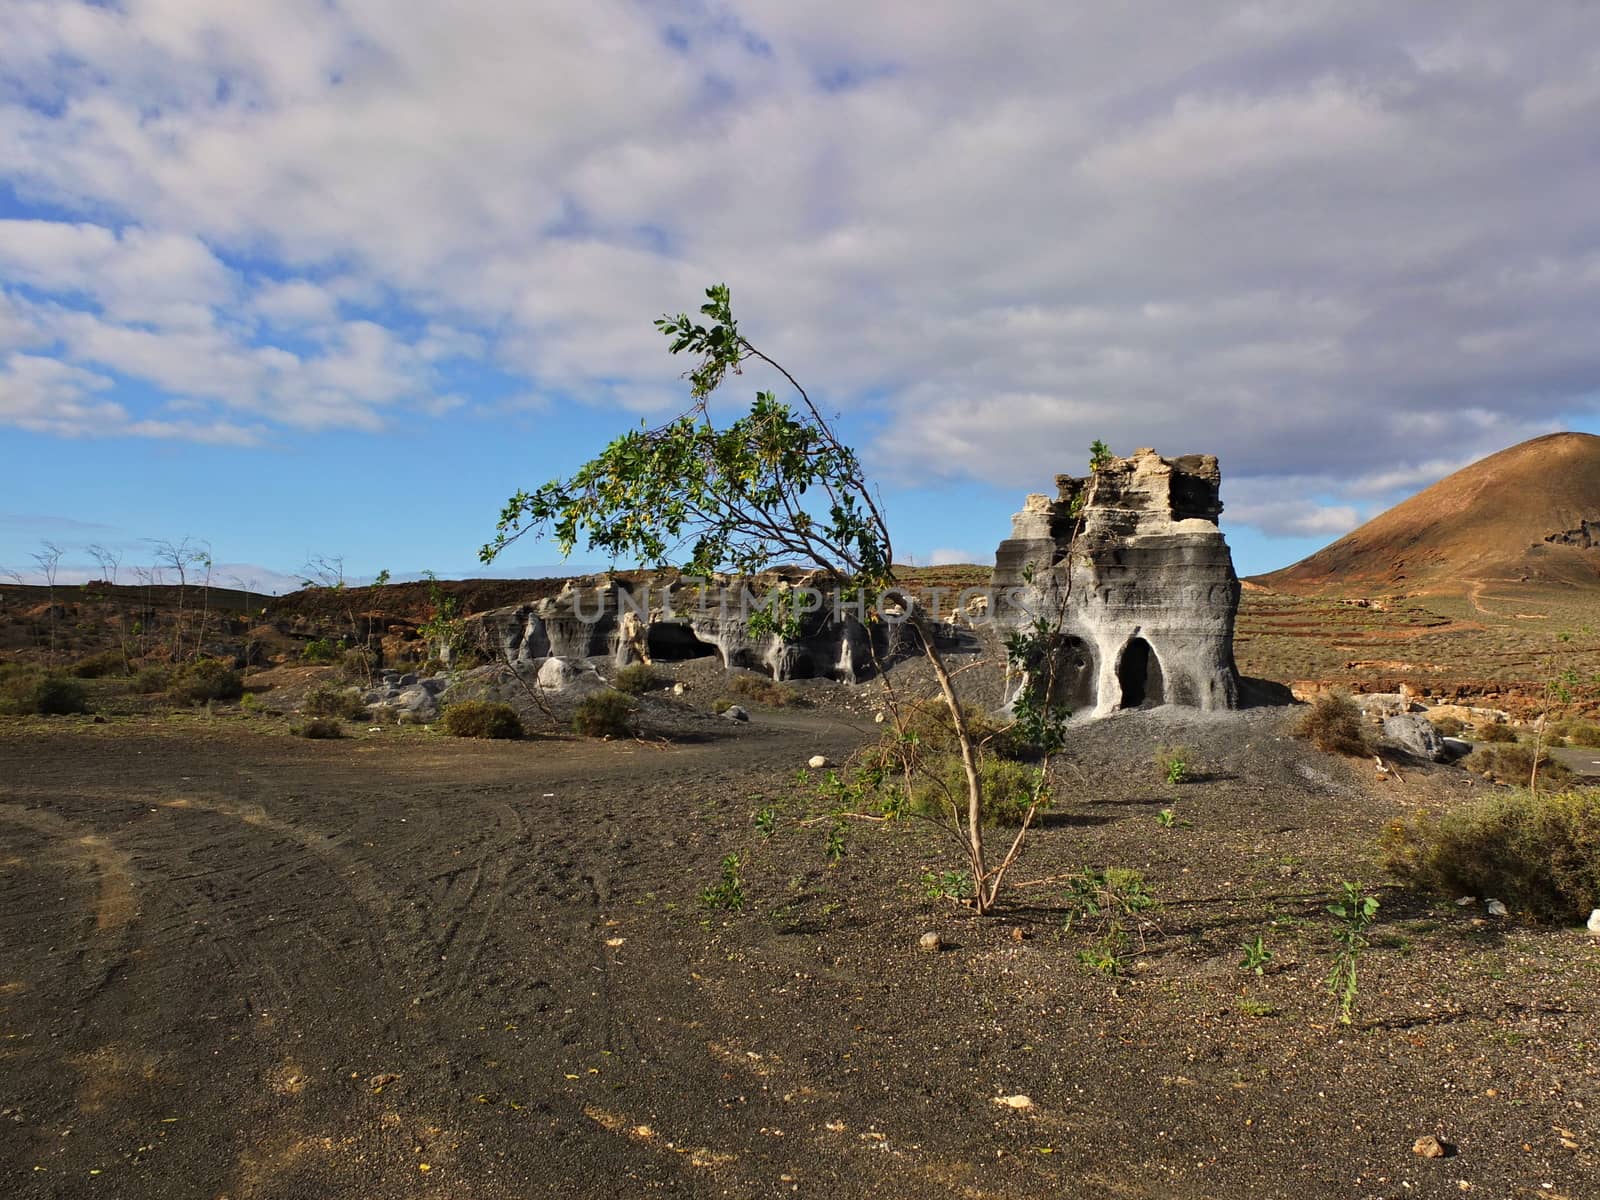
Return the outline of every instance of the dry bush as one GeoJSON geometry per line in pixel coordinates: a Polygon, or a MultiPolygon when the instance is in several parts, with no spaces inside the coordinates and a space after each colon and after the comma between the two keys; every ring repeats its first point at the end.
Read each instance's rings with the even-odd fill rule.
{"type": "Polygon", "coordinates": [[[444,731],[452,736],[486,739],[517,739],[523,736],[524,730],[520,717],[509,704],[477,700],[468,700],[453,704],[443,712],[444,731]]]}
{"type": "Polygon", "coordinates": [[[767,708],[784,708],[801,704],[801,699],[793,690],[777,682],[758,675],[741,673],[732,675],[727,682],[728,691],[747,704],[767,708]]]}
{"type": "Polygon", "coordinates": [[[1506,724],[1485,722],[1474,727],[1475,738],[1481,742],[1502,744],[1507,743],[1514,743],[1519,739],[1515,729],[1506,724]]]}
{"type": "Polygon", "coordinates": [[[107,650],[81,659],[68,668],[70,674],[78,678],[101,678],[114,676],[121,677],[129,674],[127,659],[120,651],[107,650]]]}
{"type": "Polygon", "coordinates": [[[1466,727],[1463,721],[1453,716],[1443,716],[1436,718],[1429,718],[1431,723],[1439,734],[1444,737],[1459,737],[1466,727]]]}
{"type": "Polygon", "coordinates": [[[326,684],[320,684],[308,692],[301,706],[302,711],[311,717],[337,717],[355,721],[363,720],[366,716],[366,707],[359,692],[353,689],[339,689],[326,684]]]}
{"type": "Polygon", "coordinates": [[[135,674],[132,685],[132,690],[137,693],[149,695],[166,691],[171,681],[171,671],[159,666],[147,666],[142,668],[135,674]]]}
{"type": "Polygon", "coordinates": [[[325,717],[316,717],[304,724],[291,727],[291,734],[311,739],[325,740],[342,738],[344,734],[342,723],[337,719],[325,717]]]}
{"type": "Polygon", "coordinates": [[[0,712],[21,715],[65,715],[90,712],[87,690],[78,680],[60,674],[48,674],[33,666],[8,666],[0,675],[0,712]]]}
{"type": "Polygon", "coordinates": [[[634,702],[620,691],[605,690],[586,697],[578,706],[573,716],[572,727],[575,733],[589,737],[627,737],[632,735],[631,719],[635,710],[634,702]]]}
{"type": "Polygon", "coordinates": [[[168,690],[172,699],[191,704],[198,704],[216,700],[234,700],[242,696],[243,686],[241,674],[227,661],[220,659],[198,659],[181,667],[172,678],[168,690]]]}
{"type": "MultiPolygon", "coordinates": [[[[1481,746],[1474,750],[1466,762],[1467,767],[1503,784],[1525,786],[1529,784],[1533,772],[1534,752],[1532,745],[1505,744],[1493,746],[1481,746]]],[[[1539,775],[1542,780],[1556,787],[1563,786],[1572,779],[1572,772],[1563,764],[1541,751],[1539,755],[1539,775]]]]}
{"type": "Polygon", "coordinates": [[[1364,716],[1351,698],[1345,693],[1325,693],[1318,698],[1302,717],[1297,728],[1297,735],[1311,741],[1320,751],[1354,756],[1366,755],[1372,751],[1364,716]]]}
{"type": "MultiPolygon", "coordinates": [[[[913,700],[899,708],[902,736],[912,739],[925,751],[936,753],[955,752],[958,746],[952,714],[942,698],[913,700]]],[[[1008,726],[984,711],[970,706],[962,706],[962,714],[974,744],[989,753],[1005,757],[1017,757],[1022,749],[1010,735],[1008,726]]]]}
{"type": "Polygon", "coordinates": [[[1422,812],[1391,822],[1384,832],[1382,847],[1387,868],[1405,882],[1450,896],[1465,894],[1501,899],[1511,905],[1563,923],[1582,919],[1600,903],[1600,789],[1531,795],[1525,791],[1492,796],[1436,815],[1422,812]]]}
{"type": "Polygon", "coordinates": [[[626,694],[637,696],[664,686],[668,680],[644,663],[635,663],[621,669],[617,674],[612,686],[617,690],[626,694]]]}
{"type": "Polygon", "coordinates": [[[1564,738],[1569,745],[1580,747],[1600,747],[1600,726],[1577,720],[1568,720],[1561,723],[1553,728],[1564,738]]]}

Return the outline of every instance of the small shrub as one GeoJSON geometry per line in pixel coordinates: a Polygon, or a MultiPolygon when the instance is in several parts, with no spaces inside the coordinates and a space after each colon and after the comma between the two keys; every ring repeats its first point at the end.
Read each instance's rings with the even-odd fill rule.
{"type": "Polygon", "coordinates": [[[1545,918],[1563,922],[1581,920],[1600,903],[1600,789],[1533,795],[1523,791],[1495,795],[1436,814],[1421,812],[1391,822],[1384,832],[1382,846],[1386,867],[1404,882],[1450,896],[1466,894],[1496,898],[1545,918]]]}
{"type": "Polygon", "coordinates": [[[242,676],[229,662],[219,659],[199,659],[180,668],[173,677],[169,687],[169,695],[176,700],[192,704],[198,704],[218,700],[234,700],[241,696],[243,689],[242,676]]]}
{"type": "Polygon", "coordinates": [[[628,696],[614,690],[606,690],[586,697],[578,706],[573,716],[572,727],[576,734],[591,737],[626,737],[632,735],[631,718],[634,712],[634,704],[628,696]]]}
{"type": "Polygon", "coordinates": [[[63,675],[48,674],[30,677],[21,676],[13,680],[7,690],[7,708],[16,713],[46,715],[64,715],[90,712],[86,688],[77,680],[63,675]]]}
{"type": "Polygon", "coordinates": [[[1366,930],[1372,923],[1380,906],[1377,899],[1366,894],[1357,883],[1342,881],[1341,895],[1327,907],[1327,912],[1335,918],[1334,946],[1331,969],[1324,986],[1338,1004],[1340,1024],[1352,1025],[1358,990],[1358,969],[1360,961],[1368,945],[1366,930]]]}
{"type": "MultiPolygon", "coordinates": [[[[982,789],[981,820],[986,826],[1019,827],[1029,808],[1039,772],[1025,764],[987,753],[979,759],[979,776],[982,789]]],[[[946,816],[952,802],[965,814],[968,802],[967,783],[963,764],[958,753],[947,753],[924,762],[924,768],[914,779],[908,812],[914,815],[933,818],[946,816]]],[[[1050,798],[1048,793],[1042,798],[1040,808],[1047,807],[1050,798]]]]}
{"type": "Polygon", "coordinates": [[[1588,748],[1600,747],[1600,726],[1584,722],[1570,721],[1563,724],[1561,732],[1571,746],[1588,748]]]}
{"type": "Polygon", "coordinates": [[[240,707],[242,711],[252,714],[264,711],[263,705],[255,693],[245,693],[240,700],[240,707]]]}
{"type": "Polygon", "coordinates": [[[800,697],[790,688],[759,675],[739,673],[731,676],[727,682],[728,690],[741,700],[755,706],[769,708],[782,708],[798,705],[800,697]]]}
{"type": "Polygon", "coordinates": [[[330,664],[340,661],[344,652],[344,642],[328,638],[316,638],[307,642],[302,649],[301,654],[302,661],[313,664],[330,664]]]}
{"type": "Polygon", "coordinates": [[[1518,740],[1516,731],[1507,724],[1485,722],[1474,726],[1474,733],[1477,740],[1488,743],[1513,743],[1518,740]]]}
{"type": "Polygon", "coordinates": [[[635,663],[621,669],[617,674],[612,686],[618,691],[635,696],[641,695],[664,685],[667,681],[649,666],[643,663],[635,663]]]}
{"type": "Polygon", "coordinates": [[[70,674],[78,678],[94,679],[115,676],[126,676],[129,672],[126,658],[121,652],[108,650],[82,659],[69,668],[70,674]]]}
{"type": "Polygon", "coordinates": [[[359,692],[353,689],[339,689],[322,683],[309,691],[302,704],[302,711],[311,717],[338,717],[353,721],[363,720],[366,715],[366,707],[359,692]]]}
{"type": "Polygon", "coordinates": [[[343,725],[339,720],[325,717],[314,718],[302,725],[291,727],[292,734],[310,739],[338,739],[344,736],[343,725]]]}
{"type": "Polygon", "coordinates": [[[365,647],[356,647],[343,652],[340,660],[343,677],[352,682],[361,683],[370,681],[379,663],[378,655],[365,647]]]}
{"type": "Polygon", "coordinates": [[[1297,731],[1299,736],[1307,738],[1321,751],[1356,756],[1369,754],[1370,748],[1364,717],[1352,699],[1344,693],[1325,693],[1319,697],[1301,719],[1297,731]]]}
{"type": "Polygon", "coordinates": [[[1459,718],[1452,716],[1442,716],[1437,718],[1430,718],[1430,722],[1442,737],[1459,737],[1465,728],[1464,723],[1459,718]]]}
{"type": "MultiPolygon", "coordinates": [[[[900,707],[901,737],[915,741],[922,749],[937,753],[957,752],[958,745],[951,713],[941,698],[912,701],[900,707]]],[[[997,721],[986,712],[969,706],[962,706],[963,718],[974,743],[989,753],[1014,758],[1021,749],[1011,737],[1007,726],[997,721]]]]}
{"type": "Polygon", "coordinates": [[[729,854],[722,860],[720,878],[718,882],[703,889],[698,896],[703,907],[737,911],[745,907],[746,899],[742,886],[741,863],[738,854],[729,854]]]}
{"type": "Polygon", "coordinates": [[[1156,762],[1169,785],[1177,786],[1183,783],[1190,776],[1192,752],[1182,747],[1160,748],[1155,755],[1156,762]]]}
{"type": "MultiPolygon", "coordinates": [[[[1498,783],[1525,786],[1529,784],[1532,776],[1535,752],[1531,745],[1514,744],[1481,746],[1473,751],[1466,764],[1469,769],[1476,770],[1498,783]]],[[[1556,787],[1563,786],[1573,778],[1570,769],[1541,750],[1539,757],[1539,776],[1542,781],[1556,787]]]]}
{"type": "Polygon", "coordinates": [[[508,704],[477,700],[460,701],[448,707],[443,714],[443,727],[450,736],[486,739],[516,739],[523,736],[524,730],[516,710],[508,704]]]}
{"type": "Polygon", "coordinates": [[[720,715],[725,713],[734,706],[734,702],[726,697],[722,697],[717,699],[713,702],[712,709],[715,714],[720,715]]]}
{"type": "Polygon", "coordinates": [[[171,673],[165,668],[158,666],[147,666],[140,669],[134,676],[132,687],[135,692],[142,694],[152,694],[166,691],[171,681],[171,673]]]}

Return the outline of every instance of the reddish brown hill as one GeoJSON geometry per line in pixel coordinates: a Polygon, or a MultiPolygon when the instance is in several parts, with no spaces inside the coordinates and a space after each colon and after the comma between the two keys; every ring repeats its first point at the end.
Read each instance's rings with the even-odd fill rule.
{"type": "Polygon", "coordinates": [[[1377,517],[1307,559],[1255,580],[1275,590],[1305,595],[1463,592],[1484,581],[1600,586],[1600,436],[1562,432],[1532,439],[1490,456],[1451,475],[1377,517]]]}

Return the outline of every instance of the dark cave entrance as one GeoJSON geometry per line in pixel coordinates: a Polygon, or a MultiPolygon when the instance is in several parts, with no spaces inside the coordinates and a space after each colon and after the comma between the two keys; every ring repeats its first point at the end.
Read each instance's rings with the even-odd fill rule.
{"type": "Polygon", "coordinates": [[[1074,715],[1091,710],[1096,706],[1098,670],[1093,650],[1089,643],[1078,637],[1069,636],[1063,639],[1056,656],[1051,702],[1064,706],[1074,715]]]}
{"type": "Polygon", "coordinates": [[[1118,666],[1118,677],[1121,690],[1120,708],[1125,709],[1155,707],[1164,703],[1164,680],[1158,658],[1149,643],[1140,637],[1133,637],[1125,647],[1118,666]]]}
{"type": "Polygon", "coordinates": [[[716,655],[720,652],[716,647],[699,639],[687,624],[659,621],[649,625],[647,636],[647,647],[652,660],[659,662],[676,662],[716,655]]]}

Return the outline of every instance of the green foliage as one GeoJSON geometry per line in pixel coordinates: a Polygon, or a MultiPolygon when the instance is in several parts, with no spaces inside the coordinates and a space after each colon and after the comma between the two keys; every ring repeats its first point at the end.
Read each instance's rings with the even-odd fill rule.
{"type": "Polygon", "coordinates": [[[1525,791],[1497,794],[1435,814],[1422,812],[1391,822],[1383,832],[1382,847],[1386,867],[1404,882],[1443,894],[1494,897],[1544,918],[1560,922],[1580,920],[1600,904],[1600,789],[1531,795],[1525,791]]]}
{"type": "Polygon", "coordinates": [[[1258,934],[1253,939],[1241,944],[1243,956],[1238,965],[1241,970],[1252,971],[1258,976],[1262,976],[1274,957],[1274,953],[1267,947],[1262,936],[1258,934]]]}
{"type": "Polygon", "coordinates": [[[734,706],[734,701],[725,697],[720,697],[713,701],[712,710],[715,714],[720,715],[725,713],[734,706]]]}
{"type": "Polygon", "coordinates": [[[8,669],[0,678],[0,711],[18,715],[68,715],[90,712],[87,689],[78,680],[61,674],[45,673],[34,667],[8,669]]]}
{"type": "Polygon", "coordinates": [[[1156,761],[1168,783],[1174,787],[1184,783],[1189,774],[1191,752],[1183,747],[1160,748],[1156,754],[1156,761]]]}
{"type": "Polygon", "coordinates": [[[1128,934],[1120,922],[1113,921],[1085,947],[1076,953],[1077,962],[1095,973],[1115,976],[1122,974],[1126,967],[1129,944],[1128,934]]]}
{"type": "Polygon", "coordinates": [[[1366,723],[1360,710],[1349,696],[1343,693],[1323,693],[1302,716],[1297,729],[1298,736],[1308,739],[1321,751],[1352,756],[1361,756],[1370,753],[1370,745],[1366,723]]]}
{"type": "Polygon", "coordinates": [[[1069,929],[1084,920],[1132,918],[1153,911],[1158,904],[1147,886],[1142,872],[1128,868],[1109,867],[1103,870],[1085,868],[1068,879],[1066,898],[1067,916],[1065,924],[1069,929]]]}
{"type": "Polygon", "coordinates": [[[756,811],[753,815],[753,823],[759,834],[765,838],[770,838],[776,833],[778,813],[774,806],[764,806],[756,811]]]}
{"type": "Polygon", "coordinates": [[[340,662],[346,650],[344,639],[316,638],[310,640],[302,647],[301,658],[304,663],[321,665],[340,662]]]}
{"type": "Polygon", "coordinates": [[[242,695],[243,688],[242,677],[229,661],[219,659],[198,659],[181,667],[173,676],[169,685],[168,694],[174,700],[185,703],[198,704],[219,700],[235,700],[242,695]]]}
{"type": "Polygon", "coordinates": [[[973,886],[970,875],[966,872],[945,870],[940,872],[926,871],[921,874],[921,882],[925,897],[930,900],[946,900],[959,901],[972,894],[973,886]]]}
{"type": "Polygon", "coordinates": [[[454,662],[457,656],[466,649],[467,635],[466,621],[459,613],[459,598],[445,592],[435,572],[427,571],[423,574],[429,585],[429,618],[418,626],[418,630],[433,652],[431,657],[441,662],[454,662]]]}
{"type": "Polygon", "coordinates": [[[1171,828],[1175,825],[1176,819],[1176,812],[1171,808],[1166,808],[1159,811],[1156,818],[1159,826],[1163,828],[1171,828]]]}
{"type": "Polygon", "coordinates": [[[327,684],[319,684],[308,692],[301,707],[304,713],[313,717],[337,717],[358,722],[366,717],[366,707],[359,692],[353,689],[340,689],[327,684]]]}
{"type": "Polygon", "coordinates": [[[641,663],[634,663],[621,669],[617,674],[612,686],[618,691],[630,695],[637,696],[664,686],[667,680],[648,665],[641,663]]]}
{"type": "Polygon", "coordinates": [[[291,735],[317,740],[329,740],[342,738],[344,734],[343,726],[339,720],[326,717],[317,717],[299,725],[291,726],[291,735]]]}
{"type": "MultiPolygon", "coordinates": [[[[1499,783],[1517,786],[1527,786],[1532,778],[1535,756],[1534,746],[1525,744],[1502,744],[1476,748],[1465,763],[1468,768],[1479,772],[1499,783]]],[[[1541,749],[1538,754],[1539,774],[1541,782],[1558,787],[1570,782],[1573,776],[1570,769],[1541,749]]]]}
{"type": "Polygon", "coordinates": [[[599,738],[632,736],[632,718],[636,707],[630,698],[614,690],[605,690],[586,697],[576,708],[572,722],[574,732],[583,736],[599,738]]]}
{"type": "Polygon", "coordinates": [[[172,674],[168,669],[158,666],[147,666],[142,668],[135,674],[132,686],[134,691],[141,694],[153,694],[166,691],[171,682],[172,674]]]}
{"type": "MultiPolygon", "coordinates": [[[[950,708],[939,697],[909,701],[899,707],[899,738],[914,744],[924,752],[937,755],[955,754],[959,745],[950,708]]],[[[971,705],[961,705],[964,723],[975,746],[986,753],[1015,758],[1023,749],[1011,735],[1011,728],[997,721],[986,711],[971,705]]],[[[885,736],[892,739],[896,734],[892,731],[885,736]]]]}
{"type": "MultiPolygon", "coordinates": [[[[985,826],[1015,828],[1020,826],[1034,804],[1036,791],[1044,785],[1040,771],[1035,767],[986,753],[979,759],[979,776],[982,789],[981,820],[985,826]]],[[[967,802],[967,782],[959,753],[947,752],[926,760],[914,780],[910,799],[905,811],[910,815],[938,820],[947,817],[953,805],[965,810],[967,802]]],[[[1050,797],[1047,791],[1038,793],[1039,808],[1048,807],[1050,797]]]]}
{"type": "Polygon", "coordinates": [[[1109,446],[1103,440],[1097,439],[1091,444],[1090,455],[1090,466],[1091,472],[1097,473],[1109,464],[1114,456],[1109,446]]]}
{"type": "Polygon", "coordinates": [[[703,907],[726,910],[743,910],[747,901],[742,887],[741,862],[739,854],[731,853],[723,857],[719,881],[703,889],[698,896],[703,907]]]}
{"type": "Polygon", "coordinates": [[[475,700],[467,700],[453,704],[444,710],[442,721],[445,732],[452,736],[485,739],[519,739],[525,734],[522,722],[515,709],[508,704],[475,700]]]}
{"type": "Polygon", "coordinates": [[[1336,919],[1332,968],[1326,982],[1327,991],[1338,1003],[1340,1024],[1351,1025],[1358,992],[1358,967],[1360,959],[1368,944],[1365,933],[1374,920],[1379,907],[1379,900],[1365,894],[1358,883],[1342,881],[1340,896],[1327,907],[1327,912],[1336,919]]]}

